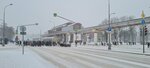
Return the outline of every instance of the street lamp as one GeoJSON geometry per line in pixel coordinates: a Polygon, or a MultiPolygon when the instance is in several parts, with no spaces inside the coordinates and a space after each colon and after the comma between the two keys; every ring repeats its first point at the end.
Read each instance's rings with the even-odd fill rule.
{"type": "Polygon", "coordinates": [[[109,23],[108,32],[109,30],[108,36],[109,40],[108,38],[108,50],[111,50],[111,28],[112,30],[111,26],[111,22],[110,18],[111,20],[110,16],[115,13],[110,13],[110,0],[108,0],[108,25],[109,23]]]}
{"type": "Polygon", "coordinates": [[[75,23],[75,22],[71,20],[58,15],[57,13],[52,14],[55,16],[53,17],[58,17],[62,19],[66,20],[70,22],[75,23]]]}
{"type": "MultiPolygon", "coordinates": [[[[57,13],[52,14],[55,16],[53,17],[58,17],[62,19],[66,20],[72,23],[77,23],[71,20],[58,15],[57,13]]],[[[75,37],[76,35],[75,43],[77,44],[77,29],[73,30],[75,31],[75,37]]],[[[76,45],[76,46],[77,46],[78,45],[76,45]]]]}
{"type": "Polygon", "coordinates": [[[111,50],[111,29],[112,31],[111,22],[111,15],[116,14],[117,13],[111,13],[110,10],[110,0],[108,0],[108,26],[109,24],[108,29],[108,39],[109,37],[108,42],[108,50],[111,50]]]}
{"type": "Polygon", "coordinates": [[[4,8],[3,21],[3,41],[2,46],[5,46],[5,13],[6,15],[5,11],[6,13],[6,8],[14,4],[8,4],[10,5],[6,5],[4,8]]]}

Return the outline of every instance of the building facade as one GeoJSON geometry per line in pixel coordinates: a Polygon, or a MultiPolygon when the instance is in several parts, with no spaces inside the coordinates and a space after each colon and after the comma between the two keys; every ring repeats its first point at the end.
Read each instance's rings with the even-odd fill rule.
{"type": "MultiPolygon", "coordinates": [[[[65,43],[70,43],[75,44],[75,42],[78,42],[80,44],[99,45],[103,45],[104,44],[106,45],[108,41],[108,24],[95,26],[86,28],[83,28],[82,24],[80,23],[73,23],[69,22],[55,27],[53,29],[49,30],[47,35],[44,36],[47,37],[53,37],[53,41],[54,40],[58,42],[65,43]]],[[[122,44],[130,44],[141,43],[142,41],[142,36],[140,30],[141,26],[142,26],[140,22],[143,19],[141,18],[137,19],[136,19],[125,21],[113,23],[111,23],[112,28],[111,35],[111,44],[117,45],[122,44]]],[[[146,42],[150,42],[150,36],[149,38],[150,33],[149,31],[150,17],[146,17],[145,19],[147,28],[148,28],[148,32],[146,36],[145,35],[146,42]]]]}

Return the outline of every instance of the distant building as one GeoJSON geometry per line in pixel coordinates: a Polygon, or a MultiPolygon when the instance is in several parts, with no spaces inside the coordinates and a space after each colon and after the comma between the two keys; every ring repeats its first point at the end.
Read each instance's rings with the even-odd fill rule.
{"type": "Polygon", "coordinates": [[[48,39],[53,39],[55,41],[65,43],[71,43],[75,41],[75,39],[74,41],[76,34],[75,36],[75,32],[83,28],[82,24],[80,23],[75,23],[67,22],[69,23],[62,24],[55,27],[50,30],[48,30],[48,34],[44,34],[43,37],[43,38],[46,37],[52,37],[48,39]]]}
{"type": "MultiPolygon", "coordinates": [[[[76,40],[79,43],[84,44],[97,45],[102,44],[100,45],[105,44],[105,45],[108,44],[109,37],[108,36],[109,31],[108,30],[108,24],[101,25],[95,26],[84,28],[83,27],[81,23],[75,23],[67,22],[69,23],[62,24],[57,26],[50,30],[48,30],[48,33],[43,35],[43,37],[48,37],[45,39],[52,39],[54,41],[65,43],[72,43],[74,44],[76,40]]],[[[139,19],[136,19],[125,21],[113,23],[111,23],[112,28],[111,33],[111,44],[126,44],[124,43],[128,44],[132,44],[136,42],[137,43],[141,43],[142,41],[142,36],[139,34],[141,34],[140,29],[141,23],[139,22],[143,19],[141,18],[137,18],[139,19]]],[[[146,42],[150,42],[150,33],[149,31],[150,17],[146,17],[145,19],[148,30],[148,32],[146,36],[145,37],[146,42]]]]}

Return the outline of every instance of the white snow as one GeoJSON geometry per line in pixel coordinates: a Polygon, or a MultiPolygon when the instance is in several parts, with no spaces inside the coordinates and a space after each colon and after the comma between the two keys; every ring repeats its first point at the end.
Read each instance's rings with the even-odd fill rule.
{"type": "MultiPolygon", "coordinates": [[[[104,66],[102,65],[101,67],[98,63],[102,64],[106,64],[114,66],[123,67],[126,65],[131,65],[131,67],[135,65],[136,66],[143,67],[147,67],[149,68],[150,66],[149,64],[145,64],[143,62],[139,62],[133,61],[128,59],[128,60],[105,55],[99,55],[101,54],[97,53],[97,49],[100,49],[107,50],[108,47],[106,46],[98,46],[88,45],[82,46],[84,45],[79,45],[76,47],[74,46],[66,48],[56,47],[32,47],[34,48],[42,53],[43,56],[47,56],[48,58],[53,60],[61,65],[62,65],[66,66],[62,68],[68,67],[66,68],[82,68],[82,64],[84,68],[84,65],[89,66],[96,68],[100,68],[104,66]],[[40,49],[42,50],[38,50],[38,48],[40,49]],[[81,51],[84,50],[83,52],[81,51]],[[91,51],[93,52],[88,52],[91,51]]],[[[4,47],[0,46],[0,68],[57,68],[60,66],[56,66],[53,62],[49,61],[47,61],[42,57],[41,57],[36,53],[30,50],[33,50],[25,46],[25,53],[23,56],[21,51],[22,47],[20,46],[16,46],[12,44],[8,44],[10,45],[4,47]]],[[[120,51],[127,52],[138,53],[142,54],[142,45],[122,45],[114,46],[113,44],[112,49],[112,51],[120,51]]],[[[146,52],[145,54],[150,54],[150,48],[146,48],[145,46],[146,52]]],[[[136,58],[142,57],[144,57],[145,58],[147,56],[140,56],[136,58]]],[[[134,54],[133,56],[135,56],[134,54]]],[[[147,58],[149,58],[148,56],[147,58]]],[[[144,58],[140,58],[142,59],[144,58]]],[[[146,62],[148,63],[148,61],[146,62]]]]}
{"type": "Polygon", "coordinates": [[[87,53],[79,52],[74,51],[74,52],[79,53],[90,55],[97,57],[108,59],[113,61],[117,61],[127,63],[136,65],[141,66],[147,67],[150,68],[150,65],[145,64],[136,62],[129,61],[120,59],[109,57],[97,55],[87,53]]]}
{"type": "MultiPolygon", "coordinates": [[[[112,45],[111,47],[111,51],[116,51],[125,52],[136,53],[143,54],[143,49],[143,45],[137,44],[139,45],[116,45],[118,46],[112,45]]],[[[97,49],[108,50],[108,46],[103,46],[99,45],[95,46],[97,45],[78,45],[77,47],[80,48],[88,48],[97,49]]],[[[144,54],[149,54],[150,56],[150,48],[147,48],[147,45],[145,45],[145,53],[144,54]]],[[[76,47],[75,45],[72,45],[72,47],[76,47]]]]}
{"type": "Polygon", "coordinates": [[[39,56],[28,49],[26,47],[25,52],[24,56],[23,54],[22,56],[21,47],[16,46],[14,47],[12,48],[13,47],[11,46],[6,46],[4,47],[0,46],[0,68],[56,68],[53,64],[49,63],[40,57],[39,56]],[[10,47],[13,49],[9,49],[9,50],[6,48],[10,48],[10,47]]]}

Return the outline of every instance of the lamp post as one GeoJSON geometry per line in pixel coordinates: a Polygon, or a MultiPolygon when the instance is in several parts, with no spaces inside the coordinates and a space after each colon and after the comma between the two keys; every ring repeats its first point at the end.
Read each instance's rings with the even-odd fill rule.
{"type": "Polygon", "coordinates": [[[53,17],[58,17],[62,19],[67,20],[67,21],[75,23],[75,22],[71,20],[58,15],[57,13],[52,14],[55,16],[53,17]]]}
{"type": "MultiPolygon", "coordinates": [[[[111,27],[110,22],[110,0],[108,0],[108,21],[109,27],[107,28],[110,28],[111,27]]],[[[111,38],[110,34],[111,34],[109,31],[108,35],[108,39],[109,37],[108,42],[108,50],[111,50],[111,41],[110,43],[111,38]]]]}
{"type": "Polygon", "coordinates": [[[6,5],[4,8],[3,19],[3,41],[2,46],[5,46],[5,20],[6,8],[14,4],[8,4],[10,5],[6,5]]]}
{"type": "Polygon", "coordinates": [[[108,26],[109,24],[108,29],[108,39],[109,37],[108,42],[108,50],[111,50],[111,29],[112,31],[111,24],[111,15],[115,14],[117,13],[111,13],[110,10],[110,0],[108,0],[108,26]]]}
{"type": "MultiPolygon", "coordinates": [[[[52,14],[55,16],[53,17],[58,17],[62,19],[66,20],[73,23],[77,23],[71,20],[58,15],[57,13],[52,14]]],[[[77,30],[75,28],[74,32],[75,30],[75,34],[76,40],[75,38],[75,43],[77,43],[77,30]]],[[[76,46],[77,46],[77,45],[76,44],[76,46]]]]}

